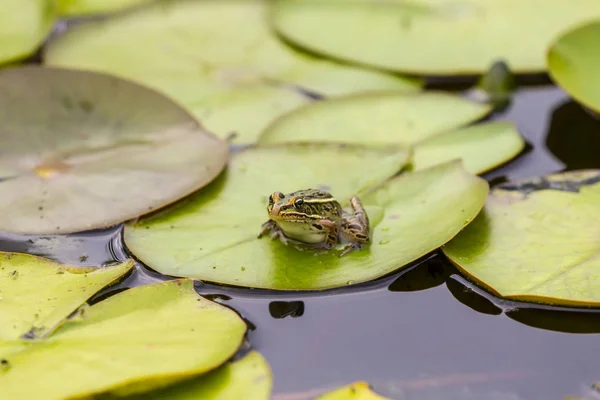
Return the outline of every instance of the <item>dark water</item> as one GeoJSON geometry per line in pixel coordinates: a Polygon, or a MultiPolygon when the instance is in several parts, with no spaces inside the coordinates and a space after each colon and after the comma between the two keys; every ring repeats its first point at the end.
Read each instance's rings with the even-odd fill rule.
{"type": "MultiPolygon", "coordinates": [[[[274,373],[274,399],[291,400],[313,398],[317,389],[327,389],[357,380],[367,380],[381,393],[395,399],[422,400],[444,399],[537,400],[562,399],[567,395],[583,394],[600,376],[600,319],[600,312],[563,310],[539,308],[494,299],[461,277],[441,255],[434,254],[407,271],[367,284],[319,293],[273,293],[266,291],[222,287],[199,283],[197,291],[239,311],[253,327],[249,334],[250,343],[266,357],[274,373]]],[[[496,118],[514,121],[530,145],[527,151],[509,164],[486,175],[493,182],[579,168],[600,168],[600,122],[560,91],[549,86],[520,90],[512,106],[496,118]]],[[[120,237],[121,227],[112,229],[62,237],[52,236],[41,238],[0,234],[0,250],[25,252],[40,255],[71,264],[98,265],[126,258],[120,237]]],[[[138,265],[136,271],[124,281],[96,299],[125,288],[168,279],[138,265]]]]}

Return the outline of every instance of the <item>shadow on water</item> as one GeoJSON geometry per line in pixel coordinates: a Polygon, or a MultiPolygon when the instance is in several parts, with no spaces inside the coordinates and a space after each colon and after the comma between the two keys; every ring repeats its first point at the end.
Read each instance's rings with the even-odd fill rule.
{"type": "Polygon", "coordinates": [[[303,301],[274,301],[269,304],[269,312],[272,317],[276,319],[281,319],[287,317],[297,318],[304,315],[305,306],[303,301]]]}
{"type": "Polygon", "coordinates": [[[406,292],[426,290],[443,284],[450,275],[456,271],[454,267],[440,253],[436,252],[421,263],[403,273],[388,286],[388,290],[392,292],[406,292]]]}

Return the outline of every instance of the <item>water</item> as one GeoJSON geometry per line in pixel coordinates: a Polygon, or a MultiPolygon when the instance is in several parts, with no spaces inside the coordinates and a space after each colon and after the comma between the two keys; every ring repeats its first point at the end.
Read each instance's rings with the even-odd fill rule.
{"type": "MultiPolygon", "coordinates": [[[[416,400],[444,399],[537,400],[562,399],[567,395],[583,394],[600,376],[600,359],[596,351],[600,342],[600,312],[539,308],[499,300],[469,283],[437,252],[407,270],[373,282],[319,293],[283,293],[227,287],[198,283],[197,288],[200,293],[239,311],[250,324],[249,340],[252,346],[266,357],[274,373],[274,400],[300,400],[314,397],[318,392],[358,380],[367,380],[381,393],[397,399],[416,400]]],[[[494,118],[514,121],[530,145],[520,158],[484,176],[493,183],[569,169],[600,168],[600,121],[568,98],[561,90],[551,87],[520,89],[512,107],[494,118]]],[[[47,236],[42,238],[0,234],[0,250],[26,252],[77,265],[100,265],[127,258],[119,227],[65,237],[47,236]]],[[[126,288],[168,279],[138,264],[135,271],[121,283],[96,296],[94,302],[126,288]]]]}

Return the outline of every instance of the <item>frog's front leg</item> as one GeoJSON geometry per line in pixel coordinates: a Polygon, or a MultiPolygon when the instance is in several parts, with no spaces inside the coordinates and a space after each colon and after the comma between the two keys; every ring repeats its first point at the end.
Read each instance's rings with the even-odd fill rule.
{"type": "Polygon", "coordinates": [[[346,213],[343,214],[340,235],[347,244],[346,249],[339,255],[341,257],[353,251],[362,249],[370,240],[369,229],[369,220],[365,210],[360,200],[354,195],[350,200],[350,204],[352,208],[353,212],[352,214],[346,213]]]}
{"type": "Polygon", "coordinates": [[[278,238],[285,244],[287,245],[288,239],[285,235],[283,231],[275,221],[270,219],[262,225],[261,231],[258,235],[258,239],[268,232],[270,232],[270,236],[272,240],[278,238]]]}

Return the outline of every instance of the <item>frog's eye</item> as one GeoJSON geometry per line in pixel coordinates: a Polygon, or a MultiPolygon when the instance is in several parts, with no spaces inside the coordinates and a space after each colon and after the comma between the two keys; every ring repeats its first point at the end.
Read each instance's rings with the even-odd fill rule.
{"type": "Polygon", "coordinates": [[[278,198],[278,200],[280,200],[284,198],[285,197],[283,193],[279,192],[276,193],[276,194],[278,198]]]}
{"type": "Polygon", "coordinates": [[[271,194],[269,197],[269,203],[273,203],[274,202],[273,197],[271,194]]]}
{"type": "Polygon", "coordinates": [[[294,201],[294,205],[296,208],[301,207],[304,203],[303,199],[299,198],[294,201]]]}

